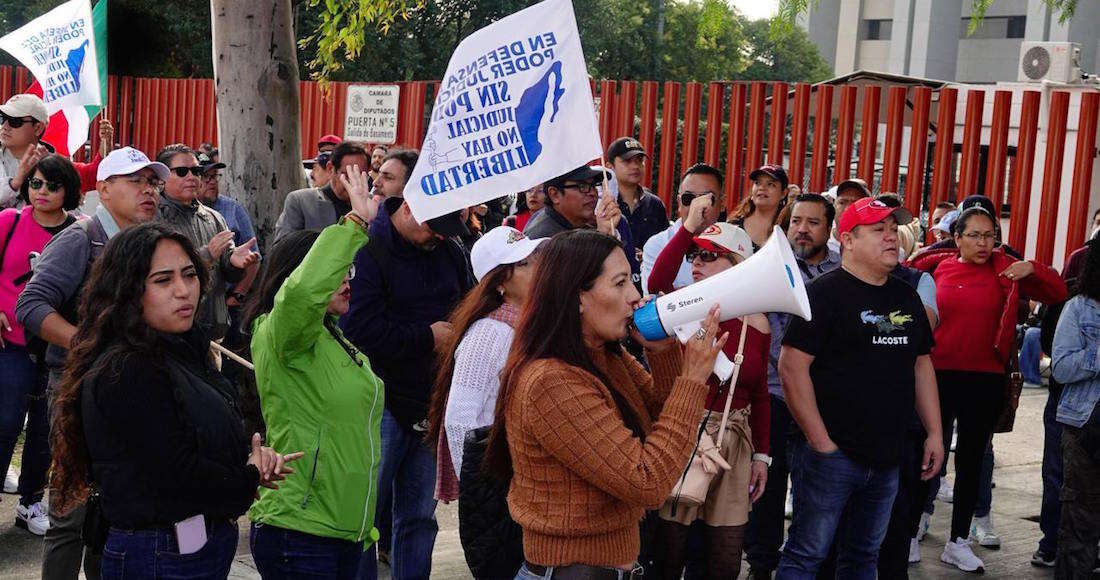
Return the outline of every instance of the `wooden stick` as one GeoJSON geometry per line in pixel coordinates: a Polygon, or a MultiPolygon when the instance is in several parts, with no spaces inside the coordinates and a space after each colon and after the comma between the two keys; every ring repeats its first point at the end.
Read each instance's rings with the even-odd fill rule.
{"type": "Polygon", "coordinates": [[[211,341],[211,347],[241,365],[249,369],[254,371],[254,365],[230,350],[215,342],[211,341]]]}

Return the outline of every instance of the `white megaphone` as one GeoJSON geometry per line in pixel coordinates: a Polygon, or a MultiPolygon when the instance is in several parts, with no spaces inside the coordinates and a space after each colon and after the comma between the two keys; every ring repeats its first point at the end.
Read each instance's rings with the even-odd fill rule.
{"type": "MultiPolygon", "coordinates": [[[[757,313],[782,312],[797,315],[807,320],[811,319],[811,311],[804,284],[788,240],[781,229],[776,225],[769,241],[748,259],[732,268],[653,300],[634,313],[634,325],[646,340],[660,340],[674,335],[684,343],[697,332],[711,308],[718,304],[722,321],[757,313]]],[[[733,363],[723,353],[719,353],[713,373],[722,381],[729,380],[734,368],[733,363]]]]}

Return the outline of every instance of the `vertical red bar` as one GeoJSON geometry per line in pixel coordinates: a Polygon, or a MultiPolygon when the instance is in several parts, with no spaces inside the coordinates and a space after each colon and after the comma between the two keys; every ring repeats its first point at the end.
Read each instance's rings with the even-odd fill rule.
{"type": "Polygon", "coordinates": [[[969,90],[967,95],[959,179],[958,190],[960,198],[978,193],[978,177],[984,103],[985,96],[982,90],[969,90]]]}
{"type": "Polygon", "coordinates": [[[345,118],[347,89],[348,83],[344,82],[334,83],[333,90],[333,108],[335,111],[334,133],[343,138],[345,134],[345,118]]]}
{"type": "MultiPolygon", "coordinates": [[[[851,178],[851,165],[854,140],[855,114],[858,89],[854,86],[843,86],[840,91],[837,132],[837,141],[833,179],[834,185],[851,178]]],[[[814,158],[817,158],[816,142],[815,140],[814,158]]],[[[822,191],[812,190],[817,194],[822,191]]]]}
{"type": "Polygon", "coordinates": [[[996,212],[999,218],[1004,198],[1005,188],[1005,172],[1007,165],[1007,154],[1008,136],[1011,111],[1012,91],[999,90],[995,92],[988,151],[984,194],[993,201],[996,212]]]}
{"type": "Polygon", "coordinates": [[[620,136],[615,134],[616,128],[615,108],[617,96],[616,93],[616,81],[612,80],[603,80],[600,84],[600,94],[599,123],[601,138],[602,149],[605,150],[613,140],[620,136]]]}
{"type": "Polygon", "coordinates": [[[772,86],[771,96],[772,100],[770,114],[770,127],[768,151],[767,159],[770,164],[785,165],[786,112],[788,93],[788,84],[784,82],[774,82],[772,86]]]}
{"type": "Polygon", "coordinates": [[[862,179],[873,189],[877,148],[877,142],[879,123],[879,114],[881,95],[881,86],[866,86],[863,92],[863,103],[861,120],[859,160],[857,167],[857,175],[862,179]]]}
{"type": "MultiPolygon", "coordinates": [[[[643,147],[652,160],[655,156],[655,151],[657,120],[657,110],[659,91],[659,84],[655,81],[644,81],[642,85],[642,103],[640,133],[639,139],[643,147]]],[[[646,187],[652,187],[652,166],[645,171],[642,184],[646,187]]],[[[667,202],[665,207],[671,209],[667,202]]]]}
{"type": "Polygon", "coordinates": [[[701,112],[702,84],[697,82],[688,82],[685,97],[684,130],[681,160],[681,174],[698,161],[698,147],[699,125],[701,112]]]}
{"type": "Polygon", "coordinates": [[[906,207],[915,217],[920,215],[923,198],[925,169],[927,158],[927,149],[929,137],[929,119],[932,90],[927,87],[915,87],[914,93],[911,123],[910,147],[904,198],[906,207]]]}
{"type": "MultiPolygon", "coordinates": [[[[750,102],[748,128],[747,143],[745,155],[745,177],[743,182],[742,195],[746,192],[751,191],[751,184],[747,175],[763,164],[763,152],[766,108],[766,94],[767,84],[762,82],[752,82],[750,90],[750,102]]],[[[738,199],[738,204],[742,200],[738,199]]]]}
{"type": "Polygon", "coordinates": [[[1016,153],[1013,165],[1014,174],[1011,183],[1011,205],[1009,235],[1009,244],[1018,251],[1026,255],[1027,232],[1030,209],[1030,201],[1037,141],[1037,134],[1041,97],[1041,93],[1037,91],[1024,91],[1022,101],[1016,153]]]}
{"type": "Polygon", "coordinates": [[[1066,258],[1084,242],[1087,230],[1088,208],[1094,160],[1096,153],[1096,140],[1098,116],[1100,112],[1100,93],[1094,92],[1081,93],[1074,169],[1072,179],[1068,229],[1064,256],[1066,258]]]}
{"type": "Polygon", "coordinates": [[[1047,144],[1045,152],[1041,203],[1035,259],[1050,266],[1053,258],[1062,176],[1062,172],[1069,104],[1069,93],[1065,91],[1051,92],[1047,130],[1047,144]]]}
{"type": "Polygon", "coordinates": [[[704,163],[718,168],[720,160],[721,131],[722,127],[722,117],[725,93],[725,84],[718,82],[709,83],[707,103],[707,128],[705,138],[704,163]]]}
{"type": "Polygon", "coordinates": [[[2,65],[0,68],[0,100],[6,102],[12,95],[12,78],[13,74],[12,67],[7,65],[2,65]]]}
{"type": "Polygon", "coordinates": [[[815,112],[814,140],[811,164],[811,172],[808,188],[811,193],[823,193],[826,188],[826,179],[829,156],[830,133],[832,121],[832,107],[833,85],[818,85],[815,112]]]}
{"type": "Polygon", "coordinates": [[[134,98],[134,115],[133,119],[134,127],[132,134],[130,145],[140,150],[144,151],[144,145],[147,138],[146,134],[147,128],[146,121],[147,115],[146,111],[149,91],[148,79],[140,78],[135,79],[134,98]]]}
{"type": "Polygon", "coordinates": [[[810,109],[810,101],[811,87],[805,83],[798,83],[795,88],[794,104],[792,114],[792,122],[789,170],[790,183],[801,187],[803,183],[810,109]]]}
{"type": "Polygon", "coordinates": [[[133,143],[132,126],[131,121],[134,107],[133,88],[134,79],[130,77],[120,77],[120,84],[119,105],[115,113],[117,119],[116,134],[116,141],[124,147],[133,143]]]}
{"type": "Polygon", "coordinates": [[[637,88],[637,82],[633,81],[623,81],[620,86],[620,93],[619,102],[617,108],[618,126],[616,133],[621,136],[634,136],[634,121],[636,108],[637,88]]]}
{"type": "Polygon", "coordinates": [[[948,200],[953,180],[953,150],[956,106],[957,102],[957,89],[951,88],[945,88],[940,90],[939,109],[936,128],[936,137],[930,196],[930,208],[934,208],[938,204],[948,200]]]}
{"type": "Polygon", "coordinates": [[[182,80],[172,79],[167,81],[169,92],[169,98],[166,112],[170,121],[165,141],[161,146],[176,143],[181,141],[181,132],[182,118],[187,114],[181,88],[183,84],[182,80]]]}
{"type": "Polygon", "coordinates": [[[882,177],[879,191],[886,193],[899,193],[900,158],[904,123],[904,117],[907,91],[907,87],[891,87],[888,96],[882,177]]]}
{"type": "Polygon", "coordinates": [[[206,106],[210,113],[206,121],[206,133],[210,135],[211,143],[220,148],[218,124],[218,116],[216,87],[212,79],[207,82],[208,89],[206,106]]]}
{"type": "Polygon", "coordinates": [[[674,165],[675,161],[679,103],[680,84],[672,81],[666,81],[664,89],[664,103],[661,121],[661,144],[658,183],[658,194],[667,207],[671,207],[671,201],[676,171],[674,165]]]}
{"type": "Polygon", "coordinates": [[[727,139],[727,148],[725,186],[726,209],[730,213],[736,208],[742,195],[743,171],[743,150],[744,144],[747,85],[739,83],[731,86],[730,108],[727,139]]]}
{"type": "Polygon", "coordinates": [[[20,66],[16,68],[16,82],[14,94],[19,94],[24,93],[27,87],[31,84],[29,78],[29,71],[24,67],[20,66]]]}
{"type": "Polygon", "coordinates": [[[425,119],[426,93],[427,86],[425,82],[414,82],[415,89],[413,106],[414,108],[414,116],[412,128],[411,142],[411,146],[416,149],[420,149],[422,145],[425,133],[425,128],[424,123],[425,119]]]}
{"type": "Polygon", "coordinates": [[[167,119],[163,116],[164,110],[162,103],[163,99],[166,98],[165,79],[152,79],[153,87],[153,91],[150,96],[149,117],[150,130],[149,139],[146,145],[147,148],[146,153],[151,156],[155,154],[163,144],[167,119]]]}

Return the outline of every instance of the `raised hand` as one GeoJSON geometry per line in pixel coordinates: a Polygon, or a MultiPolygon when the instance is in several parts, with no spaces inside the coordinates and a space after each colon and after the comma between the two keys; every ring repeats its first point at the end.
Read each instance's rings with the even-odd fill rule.
{"type": "Polygon", "coordinates": [[[610,194],[604,194],[597,206],[595,210],[597,226],[598,231],[608,235],[614,235],[622,215],[618,204],[610,194]]]}
{"type": "Polygon", "coordinates": [[[368,187],[368,176],[366,172],[361,170],[356,163],[347,168],[345,173],[341,173],[339,177],[348,195],[352,210],[356,214],[367,223],[373,220],[377,213],[379,203],[368,187]]]}
{"type": "Polygon", "coordinates": [[[692,201],[689,207],[688,214],[683,223],[683,227],[689,232],[693,234],[700,234],[702,230],[713,222],[716,215],[714,204],[714,198],[713,194],[697,195],[692,201]]]}
{"type": "Polygon", "coordinates": [[[218,260],[230,246],[233,238],[234,232],[230,230],[224,230],[216,234],[207,242],[206,247],[213,260],[218,260]]]}
{"type": "MultiPolygon", "coordinates": [[[[236,247],[230,256],[229,262],[238,269],[245,269],[254,264],[259,260],[259,256],[253,250],[256,244],[256,238],[253,237],[240,246],[236,247]]],[[[232,234],[231,230],[229,233],[232,234]]]]}

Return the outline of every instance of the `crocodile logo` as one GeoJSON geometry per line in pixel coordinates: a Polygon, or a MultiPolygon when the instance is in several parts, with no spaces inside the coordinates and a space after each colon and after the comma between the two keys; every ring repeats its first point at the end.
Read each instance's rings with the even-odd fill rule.
{"type": "Polygon", "coordinates": [[[912,315],[907,314],[903,314],[899,311],[894,311],[886,315],[875,314],[870,310],[865,310],[860,313],[860,318],[863,323],[874,325],[877,331],[888,334],[903,330],[906,324],[913,321],[912,315]]]}

